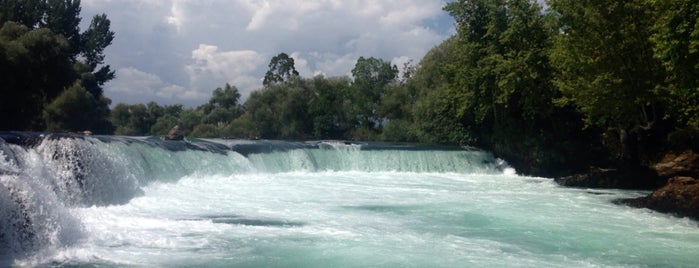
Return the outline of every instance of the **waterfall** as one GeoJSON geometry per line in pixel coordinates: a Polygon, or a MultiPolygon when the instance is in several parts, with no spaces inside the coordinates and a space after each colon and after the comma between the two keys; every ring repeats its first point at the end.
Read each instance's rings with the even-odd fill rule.
{"type": "Polygon", "coordinates": [[[74,135],[6,132],[0,134],[0,224],[0,255],[19,256],[48,248],[55,248],[73,243],[81,236],[80,224],[67,210],[75,207],[108,206],[125,204],[134,198],[143,195],[143,187],[153,182],[174,182],[187,175],[220,175],[298,172],[356,171],[369,172],[441,172],[497,174],[509,169],[505,163],[486,152],[456,147],[434,147],[343,142],[337,141],[287,142],[281,141],[213,140],[165,141],[152,137],[84,136],[74,135]]]}

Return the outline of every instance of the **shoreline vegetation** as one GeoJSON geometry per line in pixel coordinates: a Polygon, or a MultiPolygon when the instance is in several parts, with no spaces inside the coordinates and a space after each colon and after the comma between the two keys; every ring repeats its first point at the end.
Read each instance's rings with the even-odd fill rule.
{"type": "Polygon", "coordinates": [[[88,131],[97,134],[161,136],[177,124],[179,137],[303,140],[351,140],[466,145],[493,152],[523,174],[554,178],[563,186],[657,190],[647,197],[621,203],[699,219],[699,157],[699,25],[699,1],[647,0],[604,1],[546,0],[546,10],[534,0],[458,0],[447,3],[444,8],[454,19],[457,33],[427,53],[417,64],[411,62],[400,68],[385,60],[372,57],[359,57],[349,77],[299,77],[293,58],[283,52],[272,58],[262,86],[242,102],[238,88],[229,84],[213,90],[211,100],[200,106],[145,104],[113,104],[103,93],[103,87],[115,74],[105,62],[104,49],[110,45],[115,35],[106,14],[94,16],[87,30],[80,31],[80,1],[29,0],[25,1],[0,1],[0,81],[4,82],[0,104],[0,130],[69,132],[88,131]]]}

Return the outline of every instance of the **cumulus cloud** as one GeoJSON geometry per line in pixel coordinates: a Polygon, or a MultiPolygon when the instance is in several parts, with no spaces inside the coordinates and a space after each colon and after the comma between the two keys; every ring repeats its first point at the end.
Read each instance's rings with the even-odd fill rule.
{"type": "Polygon", "coordinates": [[[302,57],[302,55],[298,52],[294,52],[289,55],[289,56],[294,59],[294,65],[300,76],[304,77],[315,76],[313,75],[321,71],[318,70],[314,71],[310,69],[308,60],[302,57]]]}
{"type": "Polygon", "coordinates": [[[223,84],[228,83],[235,85],[241,89],[241,94],[245,94],[249,93],[250,89],[259,84],[259,78],[255,75],[257,70],[264,65],[264,59],[260,54],[252,50],[226,51],[219,51],[218,46],[204,44],[200,44],[198,48],[192,51],[192,63],[185,66],[186,71],[190,79],[190,85],[194,88],[207,88],[210,90],[214,88],[219,87],[223,84]]]}
{"type": "Polygon", "coordinates": [[[259,89],[269,60],[278,53],[285,52],[295,59],[297,69],[303,77],[322,73],[328,76],[349,75],[359,56],[380,58],[392,61],[401,67],[401,63],[411,59],[417,62],[425,53],[450,35],[453,24],[447,14],[441,10],[444,1],[404,0],[375,1],[371,0],[320,0],[316,1],[294,0],[122,0],[118,1],[82,0],[84,23],[81,28],[86,28],[93,14],[106,13],[112,22],[112,29],[117,33],[114,42],[106,51],[106,62],[118,71],[118,78],[106,85],[107,96],[117,101],[142,101],[148,97],[164,103],[176,100],[187,100],[190,106],[204,103],[213,89],[229,83],[239,88],[245,99],[251,90],[259,89]]]}
{"type": "Polygon", "coordinates": [[[204,102],[210,95],[193,90],[189,90],[181,86],[167,83],[154,74],[144,72],[133,67],[120,68],[116,72],[116,78],[108,84],[105,90],[105,94],[111,97],[115,103],[123,102],[124,103],[140,103],[154,101],[166,104],[185,103],[191,104],[204,102]]]}

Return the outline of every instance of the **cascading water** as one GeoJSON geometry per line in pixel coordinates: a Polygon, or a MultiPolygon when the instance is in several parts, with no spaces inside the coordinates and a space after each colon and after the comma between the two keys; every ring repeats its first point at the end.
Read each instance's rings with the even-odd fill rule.
{"type": "Polygon", "coordinates": [[[224,140],[164,141],[152,138],[98,136],[92,137],[27,133],[0,133],[0,266],[33,266],[38,265],[284,267],[370,266],[374,267],[555,266],[696,266],[699,262],[694,256],[699,248],[699,230],[693,221],[611,204],[613,199],[642,195],[633,191],[596,191],[558,187],[548,179],[519,176],[501,160],[479,150],[448,147],[429,147],[350,143],[335,141],[299,142],[224,140]]]}

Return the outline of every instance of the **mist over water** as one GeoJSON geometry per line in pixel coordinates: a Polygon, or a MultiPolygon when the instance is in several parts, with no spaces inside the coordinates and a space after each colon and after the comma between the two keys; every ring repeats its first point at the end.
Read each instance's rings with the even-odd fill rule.
{"type": "Polygon", "coordinates": [[[465,149],[328,142],[291,143],[264,141],[200,140],[185,144],[144,138],[104,137],[85,138],[49,136],[37,138],[34,146],[20,146],[0,139],[0,266],[66,266],[81,265],[154,267],[397,267],[627,267],[650,266],[695,267],[699,265],[699,230],[697,222],[613,204],[614,199],[639,196],[646,193],[633,191],[576,189],[559,187],[549,179],[519,176],[502,161],[485,152],[465,149]]]}

